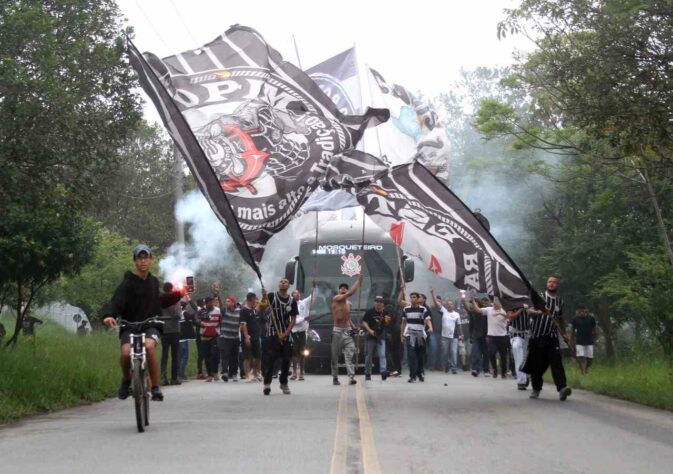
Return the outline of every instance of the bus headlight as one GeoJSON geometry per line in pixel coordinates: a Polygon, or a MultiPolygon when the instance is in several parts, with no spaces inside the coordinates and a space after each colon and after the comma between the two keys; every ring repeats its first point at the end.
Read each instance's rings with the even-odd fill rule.
{"type": "Polygon", "coordinates": [[[308,349],[304,349],[303,354],[303,356],[308,357],[310,353],[308,349]]]}

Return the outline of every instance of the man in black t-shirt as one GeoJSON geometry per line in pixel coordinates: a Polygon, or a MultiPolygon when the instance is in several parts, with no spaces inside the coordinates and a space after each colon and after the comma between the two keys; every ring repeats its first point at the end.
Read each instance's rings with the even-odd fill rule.
{"type": "Polygon", "coordinates": [[[279,379],[282,392],[289,395],[291,393],[288,386],[289,369],[292,352],[292,343],[290,335],[298,313],[297,303],[288,292],[290,284],[286,278],[282,278],[279,283],[278,291],[268,294],[263,289],[263,296],[260,309],[270,308],[265,319],[265,334],[262,349],[264,372],[264,395],[270,395],[270,385],[273,377],[274,365],[277,359],[281,358],[281,373],[279,379]]]}
{"type": "Polygon", "coordinates": [[[366,311],[363,317],[362,322],[366,335],[365,374],[365,380],[371,380],[371,372],[374,353],[376,350],[378,355],[380,372],[383,381],[388,377],[386,358],[386,327],[392,319],[390,315],[386,315],[384,305],[384,298],[381,296],[376,296],[374,300],[374,307],[366,311]]]}
{"type": "Polygon", "coordinates": [[[597,337],[596,326],[596,322],[593,316],[588,315],[586,308],[580,305],[577,308],[577,316],[571,322],[572,329],[571,332],[571,346],[575,344],[576,355],[582,375],[586,375],[593,359],[593,345],[597,337]]]}
{"type": "Polygon", "coordinates": [[[246,294],[246,299],[240,311],[240,323],[243,346],[243,361],[245,381],[250,382],[255,380],[262,381],[261,368],[261,328],[257,297],[253,292],[246,294]],[[252,374],[249,373],[252,369],[252,374]]]}

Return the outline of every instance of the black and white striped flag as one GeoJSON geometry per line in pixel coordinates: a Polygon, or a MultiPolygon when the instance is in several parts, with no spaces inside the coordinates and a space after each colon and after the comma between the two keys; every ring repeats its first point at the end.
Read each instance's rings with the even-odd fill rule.
{"type": "Polygon", "coordinates": [[[506,309],[513,309],[526,303],[543,309],[544,303],[518,268],[492,236],[477,220],[470,210],[432,173],[418,162],[398,166],[366,188],[359,191],[357,197],[365,212],[376,224],[389,233],[392,239],[405,253],[416,257],[425,264],[430,271],[453,282],[457,288],[474,290],[498,296],[506,309]]]}
{"type": "MultiPolygon", "coordinates": [[[[162,119],[215,213],[228,230],[243,258],[261,278],[258,266],[268,240],[285,226],[322,179],[341,185],[348,184],[349,178],[329,176],[334,161],[340,162],[353,155],[356,169],[362,155],[355,147],[365,128],[388,120],[388,111],[384,109],[368,109],[362,116],[346,116],[336,106],[304,72],[286,61],[253,29],[236,25],[203,47],[160,59],[150,53],[141,54],[129,40],[129,52],[131,63],[138,73],[141,84],[154,103],[162,119]]],[[[353,171],[354,178],[361,173],[353,171]]]]}

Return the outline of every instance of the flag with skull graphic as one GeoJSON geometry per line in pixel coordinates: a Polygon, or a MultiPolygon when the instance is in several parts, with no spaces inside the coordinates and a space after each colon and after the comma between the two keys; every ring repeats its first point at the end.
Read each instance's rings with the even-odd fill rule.
{"type": "MultiPolygon", "coordinates": [[[[129,40],[129,56],[143,87],[154,103],[166,127],[215,213],[228,230],[245,261],[260,275],[258,266],[268,240],[283,228],[325,176],[335,160],[342,161],[344,156],[355,157],[348,162],[357,167],[362,154],[354,149],[366,127],[387,121],[388,110],[369,109],[361,116],[343,115],[337,107],[303,71],[286,61],[253,29],[236,25],[203,47],[160,59],[150,53],[141,54],[129,40]]],[[[348,179],[340,179],[339,185],[348,185],[348,179]]],[[[359,176],[358,172],[350,171],[348,176],[359,176]]]]}

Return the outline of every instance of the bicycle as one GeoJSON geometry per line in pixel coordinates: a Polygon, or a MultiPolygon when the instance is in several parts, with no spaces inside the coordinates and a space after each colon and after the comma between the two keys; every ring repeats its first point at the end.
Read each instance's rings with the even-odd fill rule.
{"type": "Polygon", "coordinates": [[[147,369],[147,363],[145,341],[145,334],[144,330],[152,326],[163,325],[163,322],[154,317],[138,322],[130,322],[122,319],[118,322],[122,325],[120,330],[130,329],[132,332],[130,336],[131,358],[131,388],[134,401],[136,419],[138,432],[144,432],[145,427],[149,425],[149,389],[151,385],[148,380],[149,376],[147,369]]]}

